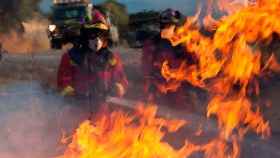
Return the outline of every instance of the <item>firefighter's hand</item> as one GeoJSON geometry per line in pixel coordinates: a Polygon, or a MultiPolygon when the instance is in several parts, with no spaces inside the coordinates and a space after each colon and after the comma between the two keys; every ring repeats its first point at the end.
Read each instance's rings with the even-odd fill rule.
{"type": "Polygon", "coordinates": [[[61,93],[62,96],[70,96],[74,95],[75,90],[74,89],[73,87],[69,86],[68,86],[64,88],[61,93]]]}
{"type": "Polygon", "coordinates": [[[116,83],[114,86],[113,91],[113,95],[120,97],[124,96],[125,92],[125,89],[121,83],[116,83]]]}

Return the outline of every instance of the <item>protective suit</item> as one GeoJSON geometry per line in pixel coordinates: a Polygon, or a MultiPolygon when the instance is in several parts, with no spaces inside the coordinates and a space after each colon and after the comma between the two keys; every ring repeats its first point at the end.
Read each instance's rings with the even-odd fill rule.
{"type": "Polygon", "coordinates": [[[81,46],[73,48],[67,52],[62,56],[61,61],[58,72],[57,84],[60,91],[62,95],[67,96],[74,96],[80,98],[90,99],[93,104],[103,104],[107,96],[112,95],[119,96],[119,97],[123,96],[128,86],[128,82],[125,74],[123,70],[122,62],[118,54],[112,51],[108,48],[108,44],[109,26],[104,22],[104,18],[99,15],[97,16],[102,20],[94,19],[92,23],[84,26],[83,30],[81,32],[81,46]]]}
{"type": "Polygon", "coordinates": [[[147,95],[146,97],[148,102],[154,102],[157,104],[166,104],[180,107],[184,107],[184,104],[188,104],[187,101],[189,95],[187,91],[189,85],[184,85],[179,88],[175,91],[166,91],[165,87],[169,84],[167,80],[162,76],[161,71],[162,66],[165,61],[167,61],[170,68],[179,68],[180,65],[185,62],[189,64],[193,64],[195,62],[195,58],[191,54],[186,51],[185,47],[180,45],[176,46],[172,46],[171,42],[167,39],[172,35],[172,31],[174,32],[179,21],[179,17],[178,12],[170,9],[168,9],[161,14],[161,20],[160,18],[161,26],[161,32],[156,36],[146,40],[143,47],[142,64],[142,70],[144,78],[144,91],[147,95]]]}

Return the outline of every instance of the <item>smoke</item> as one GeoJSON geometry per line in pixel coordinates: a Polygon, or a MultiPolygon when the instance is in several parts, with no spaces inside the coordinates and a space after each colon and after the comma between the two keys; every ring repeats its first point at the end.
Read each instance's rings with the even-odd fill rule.
{"type": "Polygon", "coordinates": [[[22,24],[24,28],[24,32],[22,33],[18,33],[18,31],[13,30],[9,33],[0,35],[0,41],[2,44],[4,49],[11,53],[27,53],[40,52],[45,51],[49,49],[49,43],[47,33],[47,27],[49,22],[46,20],[39,17],[36,17],[28,21],[22,23],[22,24]]]}
{"type": "Polygon", "coordinates": [[[0,87],[0,132],[0,158],[45,158],[53,157],[62,153],[64,149],[60,142],[63,133],[65,132],[69,136],[83,119],[84,121],[85,111],[78,106],[68,103],[63,99],[52,94],[48,94],[41,88],[39,83],[35,82],[16,82],[12,84],[0,87]]]}

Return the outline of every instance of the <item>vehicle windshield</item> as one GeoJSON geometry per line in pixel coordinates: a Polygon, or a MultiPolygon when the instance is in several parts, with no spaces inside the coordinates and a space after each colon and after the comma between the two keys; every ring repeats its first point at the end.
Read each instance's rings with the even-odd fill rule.
{"type": "Polygon", "coordinates": [[[74,19],[78,19],[85,16],[86,14],[86,8],[81,6],[80,7],[74,6],[76,7],[60,7],[54,8],[54,19],[57,20],[61,20],[74,19]]]}

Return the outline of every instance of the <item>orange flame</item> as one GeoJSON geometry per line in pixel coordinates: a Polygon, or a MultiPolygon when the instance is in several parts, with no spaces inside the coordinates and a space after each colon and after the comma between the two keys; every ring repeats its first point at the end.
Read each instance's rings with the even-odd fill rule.
{"type": "MultiPolygon", "coordinates": [[[[265,4],[259,7],[261,5],[252,6],[245,8],[234,14],[224,18],[220,23],[214,35],[213,39],[204,36],[199,32],[197,27],[193,27],[193,21],[191,22],[187,21],[184,26],[180,27],[174,36],[170,40],[174,46],[181,43],[185,43],[187,51],[195,54],[199,60],[199,66],[191,66],[186,68],[183,63],[179,70],[171,70],[166,63],[163,66],[162,74],[169,80],[171,78],[179,80],[186,80],[196,85],[206,80],[216,77],[219,73],[223,73],[228,78],[232,78],[235,82],[238,81],[246,82],[251,79],[255,75],[259,75],[260,71],[260,62],[261,54],[259,50],[249,45],[248,43],[253,43],[270,38],[273,32],[280,33],[280,22],[276,19],[280,16],[278,10],[280,9],[279,1],[275,1],[273,0],[271,4],[265,3],[261,0],[259,3],[265,4]]],[[[275,67],[267,66],[265,67],[277,70],[277,64],[273,64],[275,67]]]]}
{"type": "MultiPolygon", "coordinates": [[[[176,69],[169,68],[167,60],[162,67],[162,75],[168,81],[176,80],[176,88],[180,85],[182,81],[187,81],[195,86],[199,86],[208,90],[213,97],[208,106],[207,116],[215,115],[218,119],[221,130],[225,139],[227,139],[233,134],[232,131],[236,128],[240,130],[242,125],[253,130],[257,133],[266,136],[270,135],[270,128],[268,122],[264,121],[258,108],[255,112],[247,95],[250,89],[250,84],[255,84],[255,91],[257,95],[259,90],[256,78],[262,76],[266,70],[278,72],[280,67],[273,54],[266,63],[262,64],[261,59],[261,52],[258,48],[258,43],[270,39],[273,33],[280,35],[280,23],[278,19],[280,7],[280,0],[275,0],[265,1],[261,0],[252,5],[245,5],[229,15],[222,18],[218,23],[217,28],[212,38],[204,36],[198,31],[199,29],[187,21],[184,26],[180,27],[173,37],[169,39],[173,45],[185,44],[187,52],[195,54],[199,61],[198,65],[187,66],[183,62],[180,68],[176,69]]],[[[221,6],[232,5],[223,0],[219,2],[221,6]]],[[[212,18],[208,13],[206,21],[212,18]]]]}
{"type": "Polygon", "coordinates": [[[207,116],[216,115],[219,122],[219,125],[222,130],[223,135],[224,134],[225,138],[229,138],[235,128],[241,128],[240,126],[241,124],[246,125],[244,124],[248,125],[246,127],[253,129],[256,133],[261,134],[265,137],[270,135],[270,129],[268,121],[264,121],[258,109],[254,112],[251,110],[252,106],[250,102],[247,98],[243,97],[235,97],[228,99],[224,99],[223,97],[215,96],[211,101],[208,106],[207,112],[207,116]]]}
{"type": "Polygon", "coordinates": [[[76,132],[73,136],[72,142],[69,144],[67,149],[62,156],[56,158],[86,158],[90,157],[113,158],[117,157],[122,158],[164,158],[168,157],[173,158],[186,158],[190,157],[195,153],[204,153],[204,158],[237,158],[240,154],[238,142],[240,140],[236,136],[232,136],[232,147],[227,146],[227,142],[221,137],[203,145],[196,145],[186,140],[184,146],[177,150],[162,140],[166,133],[163,129],[164,128],[173,133],[186,124],[186,121],[178,120],[169,120],[156,117],[156,108],[152,106],[145,107],[143,106],[138,106],[134,114],[129,115],[120,111],[109,114],[101,115],[94,122],[84,121],[76,131],[76,132]]]}
{"type": "Polygon", "coordinates": [[[159,85],[163,91],[175,91],[181,84],[181,82],[186,81],[194,85],[208,90],[212,98],[207,107],[207,117],[215,116],[217,118],[220,131],[218,137],[211,140],[208,143],[200,145],[193,144],[186,139],[185,145],[178,150],[171,147],[167,142],[163,142],[162,139],[166,133],[162,131],[162,128],[167,128],[169,132],[174,132],[179,128],[183,126],[186,122],[179,120],[172,121],[156,117],[156,108],[139,106],[133,115],[128,115],[121,111],[101,116],[94,122],[85,121],[76,132],[64,155],[58,158],[76,158],[99,157],[114,158],[118,157],[123,158],[184,158],[189,157],[196,152],[203,153],[205,158],[238,158],[240,155],[240,143],[249,129],[264,137],[269,136],[271,131],[268,121],[265,121],[258,107],[253,104],[248,96],[251,83],[255,84],[255,92],[259,91],[256,78],[260,77],[267,71],[280,72],[280,67],[273,54],[266,63],[262,63],[261,58],[262,53],[258,48],[257,43],[270,39],[273,33],[280,34],[280,24],[279,20],[280,0],[259,0],[253,5],[245,5],[232,12],[227,16],[223,17],[217,24],[217,28],[213,37],[207,37],[201,34],[197,23],[199,12],[196,16],[188,18],[184,25],[176,30],[174,36],[169,39],[173,45],[185,44],[187,51],[194,54],[199,61],[197,65],[187,66],[187,62],[183,62],[179,68],[175,69],[171,69],[168,65],[168,61],[164,62],[161,72],[163,77],[169,82],[164,85],[159,85]]]}
{"type": "Polygon", "coordinates": [[[113,112],[109,115],[103,115],[96,119],[96,121],[92,123],[88,121],[83,122],[73,137],[72,143],[68,147],[64,155],[58,158],[78,158],[95,157],[114,158],[118,157],[123,158],[143,158],[166,157],[167,152],[169,157],[174,158],[179,158],[184,156],[183,150],[186,146],[182,147],[182,151],[178,151],[174,149],[168,144],[163,142],[162,139],[165,134],[162,130],[162,128],[166,128],[169,132],[173,132],[184,125],[187,122],[180,120],[167,120],[159,118],[156,118],[156,107],[152,107],[144,108],[143,106],[139,106],[134,114],[130,116],[121,111],[113,112]]]}

